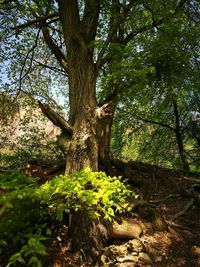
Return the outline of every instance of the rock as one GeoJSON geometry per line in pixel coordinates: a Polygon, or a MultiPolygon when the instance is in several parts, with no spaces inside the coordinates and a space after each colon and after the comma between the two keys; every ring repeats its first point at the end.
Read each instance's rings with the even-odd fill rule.
{"type": "Polygon", "coordinates": [[[138,266],[137,263],[131,262],[126,262],[122,263],[118,263],[112,266],[119,267],[131,267],[138,266]]]}
{"type": "Polygon", "coordinates": [[[132,239],[134,240],[130,240],[128,243],[128,246],[127,247],[130,252],[136,252],[138,253],[143,251],[144,249],[143,245],[141,241],[137,239],[132,239]]]}
{"type": "Polygon", "coordinates": [[[107,261],[108,261],[106,255],[102,254],[101,257],[101,262],[103,265],[104,267],[107,261]]]}
{"type": "Polygon", "coordinates": [[[113,252],[116,256],[117,255],[123,256],[127,254],[127,247],[124,245],[117,245],[119,246],[115,246],[114,250],[113,248],[113,252]]]}
{"type": "Polygon", "coordinates": [[[117,266],[122,267],[126,267],[133,266],[131,267],[138,266],[147,266],[151,264],[152,262],[148,254],[144,253],[144,249],[145,249],[141,241],[137,239],[133,239],[121,245],[112,245],[104,249],[104,252],[101,257],[101,262],[103,267],[109,267],[113,266],[117,267],[117,266]]]}
{"type": "Polygon", "coordinates": [[[152,261],[150,257],[147,253],[142,252],[140,253],[139,254],[138,258],[141,262],[142,261],[148,264],[152,264],[152,261]]]}
{"type": "Polygon", "coordinates": [[[154,260],[156,263],[161,262],[162,262],[163,258],[162,256],[156,256],[154,260]]]}
{"type": "Polygon", "coordinates": [[[116,245],[112,245],[110,246],[106,248],[105,248],[104,252],[101,257],[101,261],[103,264],[108,263],[115,261],[116,261],[117,256],[118,257],[122,258],[126,256],[127,252],[127,248],[126,245],[122,245],[114,246],[116,245]]]}
{"type": "Polygon", "coordinates": [[[112,259],[112,261],[115,257],[115,252],[116,254],[115,249],[116,246],[112,245],[110,246],[106,248],[105,248],[104,252],[101,257],[103,257],[105,260],[105,258],[112,259]]]}
{"type": "Polygon", "coordinates": [[[142,227],[137,223],[133,222],[126,222],[126,221],[121,224],[116,223],[116,221],[113,225],[113,229],[112,236],[114,238],[124,239],[128,239],[139,238],[141,235],[143,231],[142,227]]]}
{"type": "Polygon", "coordinates": [[[130,255],[128,255],[124,257],[117,257],[117,261],[120,263],[129,262],[138,262],[138,257],[136,256],[130,255]]]}

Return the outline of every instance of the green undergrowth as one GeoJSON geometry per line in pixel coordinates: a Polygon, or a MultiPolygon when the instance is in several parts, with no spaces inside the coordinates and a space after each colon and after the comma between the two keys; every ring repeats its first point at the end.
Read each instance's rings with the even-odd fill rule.
{"type": "Polygon", "coordinates": [[[91,172],[88,168],[74,174],[72,178],[66,175],[58,176],[47,182],[41,185],[38,182],[37,178],[25,177],[19,173],[7,174],[0,174],[0,260],[4,261],[6,267],[13,266],[42,266],[43,258],[48,257],[47,244],[53,240],[52,225],[56,226],[56,222],[62,223],[65,214],[82,209],[87,209],[89,213],[92,217],[97,217],[103,214],[104,218],[111,221],[117,211],[119,213],[129,209],[127,198],[134,194],[116,177],[111,177],[102,172],[91,172]]]}

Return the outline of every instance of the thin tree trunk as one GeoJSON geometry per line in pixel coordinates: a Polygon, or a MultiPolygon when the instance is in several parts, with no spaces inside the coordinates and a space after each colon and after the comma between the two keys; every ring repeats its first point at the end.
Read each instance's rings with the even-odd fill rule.
{"type": "Polygon", "coordinates": [[[105,118],[104,118],[100,124],[99,125],[99,130],[98,128],[99,134],[99,162],[100,168],[104,170],[108,175],[112,174],[112,167],[111,160],[112,156],[110,147],[111,133],[112,124],[113,120],[113,116],[109,116],[105,118]]]}
{"type": "Polygon", "coordinates": [[[189,171],[189,164],[188,164],[186,155],[184,149],[183,141],[181,132],[180,123],[178,108],[177,103],[175,99],[173,99],[173,106],[175,118],[175,131],[177,143],[180,157],[182,164],[183,170],[188,171],[189,171]]]}

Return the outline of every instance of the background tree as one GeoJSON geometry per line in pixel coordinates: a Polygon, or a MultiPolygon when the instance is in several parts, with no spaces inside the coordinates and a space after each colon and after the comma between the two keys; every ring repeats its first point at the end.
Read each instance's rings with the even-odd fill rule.
{"type": "MultiPolygon", "coordinates": [[[[116,117],[115,124],[126,129],[130,139],[131,133],[133,133],[133,140],[132,149],[135,150],[134,158],[146,160],[155,164],[163,164],[166,166],[172,166],[188,170],[190,164],[197,167],[196,160],[198,156],[195,151],[197,151],[195,138],[189,138],[190,133],[186,131],[185,125],[186,125],[190,116],[195,113],[197,116],[199,108],[194,104],[198,98],[196,94],[199,85],[198,72],[197,47],[199,47],[199,39],[197,33],[199,27],[199,23],[188,22],[183,15],[178,25],[174,25],[172,21],[167,24],[160,26],[156,34],[150,34],[141,40],[140,45],[140,64],[143,64],[154,69],[151,75],[148,75],[148,81],[136,89],[131,88],[130,95],[126,95],[118,108],[119,111],[116,117]],[[134,101],[132,101],[132,94],[134,94],[134,101]],[[193,26],[193,31],[191,31],[191,23],[193,26]],[[192,157],[191,146],[194,153],[192,157]]],[[[127,77],[126,72],[123,77],[127,77]]],[[[120,128],[115,125],[115,129],[120,128]]]]}

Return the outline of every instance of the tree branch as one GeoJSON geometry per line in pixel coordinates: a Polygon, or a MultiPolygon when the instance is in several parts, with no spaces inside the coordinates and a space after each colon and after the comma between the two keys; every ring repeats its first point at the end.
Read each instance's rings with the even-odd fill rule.
{"type": "Polygon", "coordinates": [[[67,60],[65,56],[59,48],[52,39],[49,33],[49,31],[47,27],[46,26],[46,25],[42,27],[42,30],[45,41],[53,54],[54,54],[56,58],[60,64],[66,72],[67,74],[68,72],[68,67],[67,60]]]}
{"type": "MultiPolygon", "coordinates": [[[[127,36],[124,41],[124,44],[126,44],[136,36],[139,34],[149,30],[153,27],[157,27],[164,23],[163,22],[167,21],[175,16],[181,9],[187,1],[188,0],[181,0],[176,7],[175,6],[174,12],[170,13],[168,16],[161,18],[157,20],[153,17],[153,21],[152,25],[147,25],[137,29],[129,34],[127,36]]],[[[148,9],[151,13],[153,16],[153,12],[149,6],[148,9]]]]}
{"type": "Polygon", "coordinates": [[[112,15],[109,22],[109,32],[103,48],[101,50],[98,57],[96,64],[97,68],[101,68],[110,58],[112,56],[108,55],[104,57],[104,55],[108,46],[111,42],[120,44],[124,45],[124,30],[122,25],[126,22],[127,18],[130,14],[131,10],[136,2],[134,0],[130,0],[128,4],[125,6],[122,4],[117,0],[113,0],[112,3],[111,10],[111,14],[114,14],[114,16],[112,15]]]}
{"type": "Polygon", "coordinates": [[[114,83],[113,88],[107,95],[104,100],[99,103],[99,107],[100,106],[106,105],[105,104],[110,102],[114,102],[120,92],[122,88],[119,84],[115,84],[114,83]]]}
{"type": "Polygon", "coordinates": [[[70,136],[72,136],[73,132],[73,130],[71,126],[66,122],[66,120],[57,113],[50,108],[47,104],[43,104],[39,101],[38,100],[38,104],[41,110],[46,117],[56,126],[60,127],[62,131],[67,133],[70,136]]]}
{"type": "Polygon", "coordinates": [[[137,117],[137,119],[141,120],[141,121],[154,124],[159,125],[163,127],[167,128],[173,131],[174,132],[175,132],[175,128],[173,128],[173,127],[169,125],[164,123],[151,120],[147,119],[144,119],[140,117],[137,117]]]}
{"type": "Polygon", "coordinates": [[[77,35],[80,39],[80,21],[78,5],[77,0],[58,0],[59,10],[59,15],[63,30],[66,47],[68,47],[68,44],[72,39],[76,39],[77,35]]]}
{"type": "Polygon", "coordinates": [[[47,16],[42,16],[34,20],[26,22],[26,23],[10,28],[13,30],[17,30],[18,31],[22,29],[26,28],[41,22],[45,22],[47,20],[51,18],[57,17],[59,14],[57,11],[56,13],[45,15],[47,16]]]}
{"type": "Polygon", "coordinates": [[[113,0],[112,2],[111,11],[112,17],[111,15],[108,27],[109,28],[107,37],[105,43],[103,47],[99,53],[96,63],[96,66],[98,70],[102,66],[105,61],[104,60],[104,55],[108,46],[110,42],[112,42],[113,37],[116,36],[117,32],[117,30],[121,22],[122,17],[119,16],[120,12],[120,6],[118,2],[119,1],[113,0]],[[115,14],[115,16],[112,15],[115,14]],[[116,15],[117,13],[118,15],[118,16],[116,15]]]}
{"type": "Polygon", "coordinates": [[[22,87],[22,81],[30,72],[32,65],[34,55],[34,51],[37,46],[39,36],[40,32],[40,28],[37,33],[34,45],[31,47],[25,57],[25,59],[20,72],[19,83],[19,87],[17,95],[19,95],[21,91],[22,87]],[[28,68],[28,69],[24,75],[23,72],[26,65],[26,62],[29,57],[29,56],[32,52],[31,59],[29,60],[31,60],[30,64],[28,68]]]}
{"type": "Polygon", "coordinates": [[[33,59],[34,62],[41,66],[45,68],[47,68],[51,70],[59,73],[65,76],[66,77],[67,76],[66,72],[62,69],[57,68],[52,66],[50,66],[45,63],[43,63],[37,60],[33,59]]]}
{"type": "MultiPolygon", "coordinates": [[[[124,9],[123,14],[123,16],[118,16],[118,19],[113,24],[113,20],[112,16],[109,23],[110,27],[109,33],[104,46],[101,50],[98,56],[98,58],[96,64],[97,68],[99,68],[103,66],[108,60],[110,56],[111,55],[107,55],[105,58],[104,55],[107,48],[107,47],[111,41],[113,36],[116,32],[118,29],[120,32],[120,25],[122,25],[125,21],[128,16],[135,1],[130,1],[124,9]]],[[[139,34],[147,31],[153,28],[153,27],[157,27],[164,23],[163,22],[167,21],[172,18],[179,12],[186,2],[188,0],[181,0],[175,8],[173,13],[171,13],[167,16],[163,18],[161,18],[157,20],[153,17],[153,21],[151,25],[145,25],[141,27],[136,29],[128,34],[125,38],[121,38],[120,42],[118,39],[118,43],[121,43],[123,45],[125,45],[139,34]]],[[[152,13],[153,11],[148,7],[147,9],[152,13]]],[[[115,2],[114,0],[113,3],[115,2]]],[[[113,6],[112,9],[114,8],[113,6]]]]}
{"type": "Polygon", "coordinates": [[[100,2],[99,0],[97,1],[86,0],[85,3],[85,8],[83,18],[81,22],[81,32],[83,33],[84,37],[86,40],[87,44],[89,44],[95,39],[99,16],[100,10],[100,2]]]}

